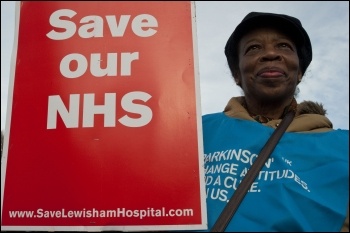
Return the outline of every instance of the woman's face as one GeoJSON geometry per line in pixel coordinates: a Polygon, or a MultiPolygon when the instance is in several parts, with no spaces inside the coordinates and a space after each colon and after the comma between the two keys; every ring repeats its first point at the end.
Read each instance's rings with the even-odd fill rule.
{"type": "Polygon", "coordinates": [[[242,88],[246,97],[262,101],[276,101],[288,99],[294,96],[295,90],[302,77],[302,73],[299,66],[299,60],[296,47],[292,40],[287,36],[276,29],[266,27],[253,30],[244,35],[241,39],[238,45],[239,70],[235,77],[235,79],[242,88]]]}

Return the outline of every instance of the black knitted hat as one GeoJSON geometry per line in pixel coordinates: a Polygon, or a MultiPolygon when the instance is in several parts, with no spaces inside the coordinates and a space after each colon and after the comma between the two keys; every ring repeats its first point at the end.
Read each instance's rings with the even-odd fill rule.
{"type": "Polygon", "coordinates": [[[236,28],[231,35],[228,40],[225,47],[225,54],[232,72],[233,70],[233,63],[238,57],[237,51],[239,42],[242,36],[254,28],[265,26],[271,26],[276,27],[282,30],[289,35],[297,46],[297,51],[300,62],[301,69],[303,75],[311,62],[312,58],[312,48],[309,36],[298,19],[287,15],[270,13],[252,12],[248,14],[236,28]]]}

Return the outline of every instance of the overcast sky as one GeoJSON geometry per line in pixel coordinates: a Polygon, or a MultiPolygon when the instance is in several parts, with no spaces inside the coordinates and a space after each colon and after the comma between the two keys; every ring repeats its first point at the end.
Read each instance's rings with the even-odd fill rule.
{"type": "MultiPolygon", "coordinates": [[[[254,11],[278,13],[287,14],[299,18],[310,37],[313,48],[313,59],[303,80],[299,85],[300,91],[297,101],[310,100],[322,103],[327,110],[327,115],[333,123],[334,128],[349,129],[349,1],[307,1],[303,2],[287,1],[259,1],[255,2],[249,1],[198,1],[196,5],[196,14],[199,64],[201,95],[202,114],[222,112],[230,97],[241,95],[241,91],[232,80],[226,61],[224,53],[224,47],[228,38],[236,26],[249,12],[254,11]]],[[[15,21],[15,2],[1,1],[1,130],[5,129],[6,120],[11,61],[13,45],[15,21]]]]}

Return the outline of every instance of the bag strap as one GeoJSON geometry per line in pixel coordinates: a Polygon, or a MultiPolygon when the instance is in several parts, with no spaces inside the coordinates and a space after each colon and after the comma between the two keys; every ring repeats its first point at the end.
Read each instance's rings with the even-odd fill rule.
{"type": "Polygon", "coordinates": [[[225,207],[217,220],[211,230],[211,232],[223,232],[232,218],[250,187],[253,182],[256,178],[269,156],[272,152],[280,139],[292,121],[295,115],[295,111],[289,111],[282,120],[265,145],[247,173],[244,177],[226,206],[225,207]]]}

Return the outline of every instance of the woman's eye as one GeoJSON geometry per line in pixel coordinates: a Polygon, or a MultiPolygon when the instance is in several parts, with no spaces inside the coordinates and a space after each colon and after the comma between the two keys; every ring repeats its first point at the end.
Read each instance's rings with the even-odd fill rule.
{"type": "Polygon", "coordinates": [[[250,52],[248,51],[253,51],[259,49],[259,46],[257,45],[252,45],[250,46],[246,49],[246,53],[250,52]]]}
{"type": "Polygon", "coordinates": [[[280,42],[279,47],[283,48],[287,48],[293,50],[292,46],[287,43],[281,43],[280,42]]]}

